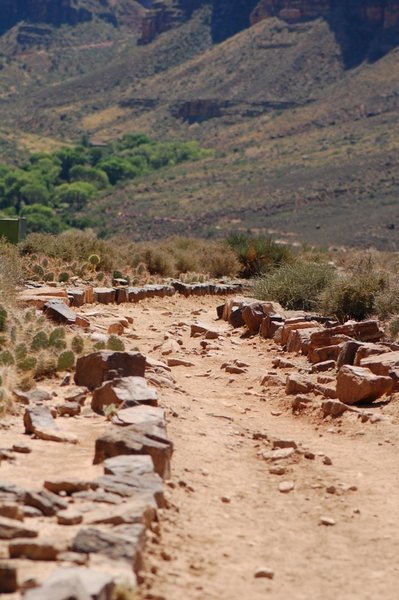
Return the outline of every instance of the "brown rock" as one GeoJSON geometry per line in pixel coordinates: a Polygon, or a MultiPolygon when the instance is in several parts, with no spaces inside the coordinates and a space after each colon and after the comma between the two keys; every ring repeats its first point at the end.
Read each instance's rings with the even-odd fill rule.
{"type": "Polygon", "coordinates": [[[72,288],[67,290],[67,294],[70,301],[71,306],[80,307],[84,305],[85,303],[85,290],[81,289],[72,288]]]}
{"type": "Polygon", "coordinates": [[[142,524],[149,528],[156,517],[156,507],[150,495],[146,501],[145,496],[141,495],[128,501],[118,506],[103,508],[97,510],[90,514],[86,515],[86,520],[89,525],[104,524],[116,525],[127,524],[142,524]]]}
{"type": "Polygon", "coordinates": [[[94,301],[99,303],[106,304],[114,303],[116,298],[116,293],[115,289],[111,288],[101,287],[97,287],[93,289],[94,295],[94,301]]]}
{"type": "Polygon", "coordinates": [[[77,402],[71,402],[65,401],[64,403],[57,405],[56,409],[59,416],[69,416],[71,417],[79,415],[81,412],[81,405],[77,402]]]}
{"type": "Polygon", "coordinates": [[[27,408],[24,415],[24,420],[25,432],[29,434],[34,434],[39,438],[45,440],[58,442],[77,443],[77,439],[75,435],[62,433],[55,422],[50,410],[47,406],[41,406],[39,405],[32,408],[27,408]]]}
{"type": "Polygon", "coordinates": [[[57,524],[68,526],[75,525],[82,523],[83,519],[83,515],[79,512],[71,509],[66,509],[68,510],[63,510],[58,512],[57,517],[57,524]]]}
{"type": "Polygon", "coordinates": [[[314,348],[309,348],[308,353],[308,360],[313,363],[318,363],[332,360],[336,361],[342,349],[342,343],[338,344],[334,344],[329,346],[314,348]]]}
{"type": "Polygon", "coordinates": [[[68,506],[67,502],[63,500],[53,493],[46,489],[35,492],[27,491],[25,497],[25,504],[36,508],[41,511],[42,514],[46,516],[52,516],[56,514],[61,510],[65,510],[68,506]]]}
{"type": "Polygon", "coordinates": [[[361,366],[361,361],[366,358],[377,355],[383,354],[387,352],[387,347],[381,344],[365,343],[359,343],[359,345],[354,358],[353,364],[356,366],[361,366]]]}
{"type": "Polygon", "coordinates": [[[259,334],[262,338],[267,339],[272,339],[277,331],[282,325],[284,321],[283,317],[279,315],[268,315],[263,318],[259,330],[259,334]]]}
{"type": "Polygon", "coordinates": [[[319,329],[321,328],[312,326],[308,328],[298,328],[294,327],[290,332],[287,340],[286,351],[294,353],[301,353],[306,356],[308,354],[310,341],[310,337],[313,332],[321,330],[319,329]]]}
{"type": "Polygon", "coordinates": [[[167,359],[167,364],[169,367],[182,366],[187,367],[191,367],[195,366],[194,363],[185,359],[174,357],[172,357],[167,359]]]}
{"type": "Polygon", "coordinates": [[[111,334],[122,335],[124,332],[125,327],[123,326],[121,322],[117,321],[118,322],[113,322],[109,324],[107,329],[107,333],[111,335],[111,334]]]}
{"type": "Polygon", "coordinates": [[[65,325],[74,325],[76,321],[76,313],[71,309],[61,300],[50,300],[44,305],[43,309],[46,317],[50,319],[54,322],[58,324],[65,325]]]}
{"type": "Polygon", "coordinates": [[[13,519],[9,519],[5,517],[0,517],[0,539],[4,539],[25,538],[27,537],[32,538],[38,536],[38,532],[34,530],[28,528],[22,525],[17,521],[13,519]]]}
{"type": "Polygon", "coordinates": [[[325,397],[325,398],[336,399],[337,397],[335,386],[334,387],[317,383],[316,383],[313,390],[315,394],[318,393],[325,397]]]}
{"type": "Polygon", "coordinates": [[[292,322],[288,319],[283,326],[282,337],[282,345],[286,345],[292,332],[297,330],[306,329],[310,329],[317,330],[320,328],[318,322],[312,321],[302,320],[298,322],[292,322]]]}
{"type": "Polygon", "coordinates": [[[255,302],[257,303],[252,303],[244,307],[242,311],[242,318],[249,331],[253,333],[258,333],[262,322],[266,315],[274,313],[274,308],[272,303],[268,302],[255,302]]]}
{"type": "Polygon", "coordinates": [[[14,390],[13,392],[19,402],[26,405],[35,404],[41,404],[47,402],[51,399],[51,395],[45,390],[44,390],[38,388],[24,392],[20,390],[14,390]]]}
{"type": "Polygon", "coordinates": [[[107,458],[123,454],[134,455],[149,454],[152,458],[155,470],[161,477],[166,478],[170,477],[170,462],[173,450],[173,444],[166,438],[162,438],[157,436],[153,437],[137,431],[131,428],[124,428],[104,435],[97,439],[95,445],[95,451],[94,464],[101,463],[107,458]]]}
{"type": "Polygon", "coordinates": [[[30,560],[47,561],[53,561],[57,560],[59,550],[53,543],[49,542],[37,541],[38,540],[32,541],[27,539],[24,539],[13,542],[11,542],[8,547],[10,558],[25,558],[30,560]]]}
{"type": "Polygon", "coordinates": [[[362,343],[354,340],[349,340],[343,344],[342,348],[337,359],[337,368],[339,369],[343,366],[347,364],[352,365],[354,364],[356,354],[358,350],[362,345],[362,343]]]}
{"type": "Polygon", "coordinates": [[[17,591],[18,587],[17,572],[16,566],[2,562],[0,565],[0,594],[11,594],[17,591]]]}
{"type": "Polygon", "coordinates": [[[344,403],[350,405],[363,400],[374,400],[391,391],[393,386],[393,382],[391,378],[386,376],[375,375],[369,369],[349,365],[345,365],[339,370],[337,378],[337,386],[336,390],[338,399],[344,403]]]}
{"type": "Polygon", "coordinates": [[[44,482],[44,487],[51,492],[55,494],[60,494],[62,491],[69,495],[79,491],[83,491],[91,489],[92,485],[90,481],[68,478],[69,479],[48,480],[44,482]]]}
{"type": "MultiPolygon", "coordinates": [[[[163,483],[161,477],[153,471],[151,472],[139,475],[125,472],[123,474],[119,473],[115,475],[105,475],[95,480],[95,484],[106,493],[115,494],[123,498],[144,498],[148,503],[148,498],[153,499],[159,508],[163,508],[166,504],[163,491],[163,483]]],[[[152,500],[151,507],[156,506],[152,500]]]]}
{"type": "Polygon", "coordinates": [[[335,361],[333,360],[329,360],[322,362],[313,364],[312,369],[311,367],[311,372],[314,373],[324,372],[330,370],[335,369],[336,365],[335,361]]]}
{"type": "Polygon", "coordinates": [[[158,396],[156,390],[148,386],[147,382],[144,377],[134,376],[115,379],[106,382],[96,389],[93,394],[91,405],[92,410],[102,415],[105,407],[113,404],[117,407],[122,406],[127,408],[141,404],[147,404],[151,406],[156,406],[158,396]]]}
{"type": "Polygon", "coordinates": [[[286,382],[286,392],[288,395],[293,394],[306,394],[312,391],[314,387],[313,382],[308,378],[302,375],[296,374],[288,374],[286,382]]]}
{"type": "Polygon", "coordinates": [[[20,521],[23,521],[24,517],[24,513],[22,507],[16,503],[10,502],[5,502],[0,504],[0,516],[20,521]]]}
{"type": "Polygon", "coordinates": [[[110,372],[116,372],[121,377],[128,377],[133,376],[144,377],[145,367],[145,357],[138,352],[114,352],[105,350],[81,357],[77,360],[75,376],[75,383],[89,388],[94,389],[110,378],[110,372]]]}
{"type": "Polygon", "coordinates": [[[330,416],[334,418],[338,417],[348,410],[347,405],[338,400],[327,400],[322,402],[322,406],[321,406],[324,417],[330,416]]]}
{"type": "Polygon", "coordinates": [[[292,404],[292,411],[295,412],[299,412],[303,410],[312,404],[312,399],[304,395],[299,394],[293,399],[292,404]]]}

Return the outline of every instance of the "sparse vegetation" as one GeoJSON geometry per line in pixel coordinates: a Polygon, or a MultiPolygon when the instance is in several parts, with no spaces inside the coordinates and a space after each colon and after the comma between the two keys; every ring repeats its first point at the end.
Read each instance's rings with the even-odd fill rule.
{"type": "Polygon", "coordinates": [[[334,270],[328,265],[309,262],[301,260],[298,260],[292,264],[286,264],[275,270],[271,273],[256,280],[253,287],[253,293],[255,297],[264,300],[274,300],[280,302],[283,307],[292,310],[317,310],[319,306],[319,301],[320,295],[327,286],[331,284],[334,278],[334,270]]]}

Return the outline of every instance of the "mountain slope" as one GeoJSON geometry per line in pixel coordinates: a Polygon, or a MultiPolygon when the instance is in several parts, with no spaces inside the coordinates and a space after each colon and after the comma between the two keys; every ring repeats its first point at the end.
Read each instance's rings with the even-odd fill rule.
{"type": "MultiPolygon", "coordinates": [[[[281,0],[246,3],[217,0],[207,3],[197,0],[171,1],[167,7],[180,17],[161,36],[152,28],[153,42],[136,45],[141,35],[120,22],[115,26],[95,14],[90,22],[53,30],[51,43],[31,48],[6,60],[1,72],[0,118],[7,142],[4,151],[32,140],[57,140],[72,141],[87,133],[95,142],[115,138],[127,132],[146,132],[158,139],[195,139],[216,150],[214,158],[156,174],[107,195],[89,211],[103,234],[126,233],[138,239],[176,234],[221,235],[233,228],[275,233],[289,239],[341,244],[346,243],[395,248],[399,241],[399,223],[397,219],[398,174],[398,143],[395,133],[399,118],[399,61],[396,0],[358,2],[281,0]],[[351,34],[355,40],[362,36],[362,54],[349,55],[351,34]],[[47,60],[52,69],[42,68],[47,60]],[[215,44],[217,37],[226,41],[215,44]]],[[[0,48],[5,52],[12,38],[18,48],[14,27],[0,39],[0,48]]],[[[151,2],[147,8],[140,7],[151,21],[157,12],[151,2]]]]}

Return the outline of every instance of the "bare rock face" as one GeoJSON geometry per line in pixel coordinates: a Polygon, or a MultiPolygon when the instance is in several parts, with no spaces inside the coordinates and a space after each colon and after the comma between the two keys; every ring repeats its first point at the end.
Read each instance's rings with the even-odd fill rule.
{"type": "Polygon", "coordinates": [[[350,405],[363,400],[374,400],[390,392],[393,386],[393,382],[391,378],[386,376],[375,375],[367,368],[345,365],[339,370],[337,378],[337,386],[336,390],[338,399],[344,403],[350,405]]]}
{"type": "Polygon", "coordinates": [[[146,359],[140,352],[123,352],[101,351],[80,357],[77,361],[74,382],[78,385],[85,386],[92,390],[98,387],[105,381],[112,379],[115,374],[120,377],[128,377],[133,376],[144,377],[146,359]]]}
{"type": "Polygon", "coordinates": [[[399,22],[399,7],[396,0],[259,0],[250,17],[250,23],[254,24],[266,18],[277,17],[291,24],[322,18],[327,19],[338,33],[343,44],[348,66],[352,66],[371,54],[371,58],[380,57],[389,47],[393,47],[398,44],[399,22]]]}

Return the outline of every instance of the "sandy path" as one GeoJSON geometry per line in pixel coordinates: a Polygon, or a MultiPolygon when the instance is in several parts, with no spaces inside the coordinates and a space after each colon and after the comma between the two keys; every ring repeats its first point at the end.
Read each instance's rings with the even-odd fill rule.
{"type": "Polygon", "coordinates": [[[175,444],[170,499],[175,508],[167,512],[162,519],[162,542],[149,550],[148,567],[158,572],[155,577],[149,575],[150,597],[162,596],[170,600],[251,599],[264,598],[302,600],[311,598],[340,599],[394,599],[398,597],[399,569],[395,560],[398,552],[399,480],[397,465],[398,430],[392,423],[362,424],[351,414],[337,421],[315,422],[291,415],[290,402],[281,388],[262,389],[260,377],[269,370],[277,349],[273,343],[258,338],[241,339],[224,323],[213,324],[227,333],[218,350],[203,354],[200,345],[201,338],[190,338],[189,330],[176,323],[197,320],[213,323],[217,300],[167,301],[172,315],[155,318],[150,340],[144,319],[136,329],[149,351],[167,330],[183,342],[181,355],[193,362],[195,367],[174,367],[173,373],[184,393],[163,390],[162,402],[179,416],[170,419],[169,433],[175,444]],[[264,442],[252,439],[256,431],[299,442],[317,455],[314,461],[300,457],[285,462],[287,473],[280,477],[269,473],[269,464],[256,454],[266,448],[264,442]],[[250,364],[247,374],[231,375],[220,369],[222,363],[234,357],[250,364]],[[254,578],[259,567],[268,567],[275,572],[274,580],[254,578]],[[286,495],[277,490],[281,480],[295,482],[295,489],[286,495]],[[332,517],[337,524],[330,527],[320,525],[320,516],[332,517]],[[324,465],[322,453],[331,458],[333,465],[324,465]],[[337,494],[327,493],[327,486],[335,486],[337,494]]]}
{"type": "MultiPolygon", "coordinates": [[[[283,387],[261,388],[262,375],[272,370],[272,360],[280,351],[275,343],[257,338],[242,338],[224,322],[215,322],[217,298],[175,298],[155,299],[132,305],[87,307],[83,312],[95,314],[91,319],[100,326],[113,315],[133,316],[134,324],[126,337],[127,350],[136,347],[152,357],[167,360],[160,347],[168,336],[180,343],[180,349],[172,354],[193,362],[195,366],[171,368],[179,389],[164,388],[160,389],[160,404],[168,409],[168,432],[175,445],[172,478],[168,485],[169,510],[161,511],[161,537],[148,543],[142,598],[174,600],[320,600],[394,600],[398,599],[399,499],[397,408],[392,405],[374,410],[390,416],[390,422],[364,423],[348,412],[340,419],[322,421],[317,415],[293,416],[283,387]],[[287,471],[281,476],[269,473],[270,464],[258,454],[270,448],[256,433],[294,440],[315,454],[314,460],[298,454],[282,462],[287,471]],[[191,338],[189,323],[199,320],[224,331],[221,340],[210,340],[210,351],[201,348],[202,337],[191,338]],[[223,363],[237,358],[249,365],[245,374],[231,375],[220,368],[223,363]],[[265,566],[274,572],[274,579],[254,578],[255,572],[265,566]],[[293,481],[294,490],[282,494],[278,488],[280,481],[293,481]],[[333,517],[335,526],[320,525],[320,516],[333,517]],[[323,464],[324,456],[331,458],[332,465],[323,464]],[[328,486],[335,486],[336,493],[326,492],[328,486]]],[[[102,417],[88,415],[73,419],[59,419],[61,427],[78,435],[81,444],[75,447],[32,440],[33,453],[1,466],[1,478],[36,487],[62,469],[69,475],[96,475],[99,468],[91,465],[95,438],[107,426],[102,417]],[[46,462],[39,460],[46,453],[46,462]]],[[[10,422],[2,432],[2,445],[6,446],[24,433],[19,419],[10,422]]],[[[39,565],[29,564],[25,575],[35,575],[39,565]]],[[[286,356],[300,365],[305,363],[303,358],[286,356]]],[[[48,385],[60,395],[62,390],[54,382],[48,385]]],[[[274,369],[283,379],[290,370],[274,369]]]]}

